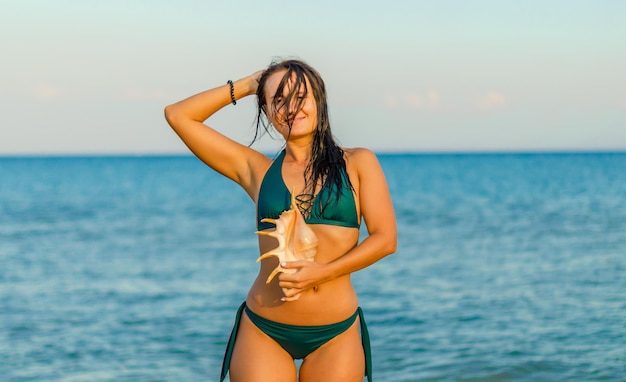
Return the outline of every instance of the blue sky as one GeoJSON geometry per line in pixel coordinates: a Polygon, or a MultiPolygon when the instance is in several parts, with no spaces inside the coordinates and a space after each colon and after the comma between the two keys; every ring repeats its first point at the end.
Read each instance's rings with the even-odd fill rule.
{"type": "MultiPolygon", "coordinates": [[[[284,1],[130,1],[110,0],[0,1],[0,47],[3,52],[0,93],[3,121],[0,127],[0,155],[24,154],[185,153],[186,149],[165,123],[162,107],[187,96],[246,75],[267,65],[275,57],[299,57],[318,69],[327,83],[333,132],[345,147],[365,146],[378,151],[477,151],[626,150],[626,2],[618,0],[574,1],[328,1],[306,2],[284,1]]],[[[207,123],[246,145],[253,136],[254,102],[251,97],[223,110],[207,123]]],[[[281,143],[266,137],[254,147],[270,150],[281,143]]]]}

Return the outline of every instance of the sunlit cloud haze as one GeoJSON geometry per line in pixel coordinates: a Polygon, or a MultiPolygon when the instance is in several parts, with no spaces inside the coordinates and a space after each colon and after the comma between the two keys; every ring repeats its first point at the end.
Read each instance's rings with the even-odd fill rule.
{"type": "MultiPolygon", "coordinates": [[[[626,1],[540,1],[518,2],[486,1],[365,1],[321,2],[247,1],[228,2],[198,1],[24,1],[3,1],[0,6],[0,47],[3,53],[0,94],[4,120],[0,129],[0,155],[83,153],[188,153],[164,121],[162,107],[195,93],[244,76],[267,65],[274,57],[298,57],[315,66],[326,80],[333,131],[344,146],[366,146],[379,151],[461,151],[626,150],[626,22],[626,1]]],[[[250,97],[226,108],[206,123],[247,145],[254,134],[255,101],[250,97]]],[[[254,147],[271,151],[281,143],[266,137],[254,147]]]]}
{"type": "Polygon", "coordinates": [[[475,101],[475,105],[477,109],[484,111],[488,111],[502,107],[506,104],[506,100],[504,96],[500,93],[496,91],[490,91],[489,93],[479,98],[475,101]]]}

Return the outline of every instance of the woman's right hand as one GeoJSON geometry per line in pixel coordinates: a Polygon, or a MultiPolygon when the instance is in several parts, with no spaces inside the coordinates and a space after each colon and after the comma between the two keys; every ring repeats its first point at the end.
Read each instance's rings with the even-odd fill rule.
{"type": "Polygon", "coordinates": [[[259,80],[264,70],[259,70],[248,76],[249,81],[250,79],[249,86],[249,87],[252,92],[251,94],[256,94],[258,88],[259,82],[259,80]]]}

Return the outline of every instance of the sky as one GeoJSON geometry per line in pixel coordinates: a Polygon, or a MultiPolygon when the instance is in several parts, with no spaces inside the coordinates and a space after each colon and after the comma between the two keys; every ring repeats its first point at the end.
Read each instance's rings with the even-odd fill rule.
{"type": "MultiPolygon", "coordinates": [[[[626,151],[626,0],[438,1],[261,1],[67,0],[0,0],[0,114],[0,155],[113,154],[186,154],[187,150],[163,119],[163,107],[194,94],[245,76],[266,66],[275,58],[300,58],[315,67],[326,81],[332,130],[341,144],[347,147],[364,147],[383,152],[626,151]]],[[[254,134],[255,99],[248,97],[212,116],[206,123],[241,143],[249,144],[254,134]]],[[[282,145],[279,140],[266,136],[252,147],[267,151],[282,145]]]]}

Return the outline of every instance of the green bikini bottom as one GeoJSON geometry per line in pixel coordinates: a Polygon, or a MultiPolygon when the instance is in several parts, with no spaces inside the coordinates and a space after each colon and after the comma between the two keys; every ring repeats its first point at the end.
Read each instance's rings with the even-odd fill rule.
{"type": "Polygon", "coordinates": [[[361,337],[365,358],[365,375],[369,382],[372,381],[371,351],[368,331],[361,307],[357,308],[356,312],[346,320],[334,324],[315,326],[301,326],[278,323],[259,316],[250,310],[244,302],[239,308],[236,315],[234,326],[229,339],[222,366],[220,382],[224,381],[229,369],[235,342],[242,314],[244,310],[251,321],[262,331],[273,339],[295,359],[302,359],[333,338],[347,330],[355,321],[358,315],[360,321],[361,337]]]}

